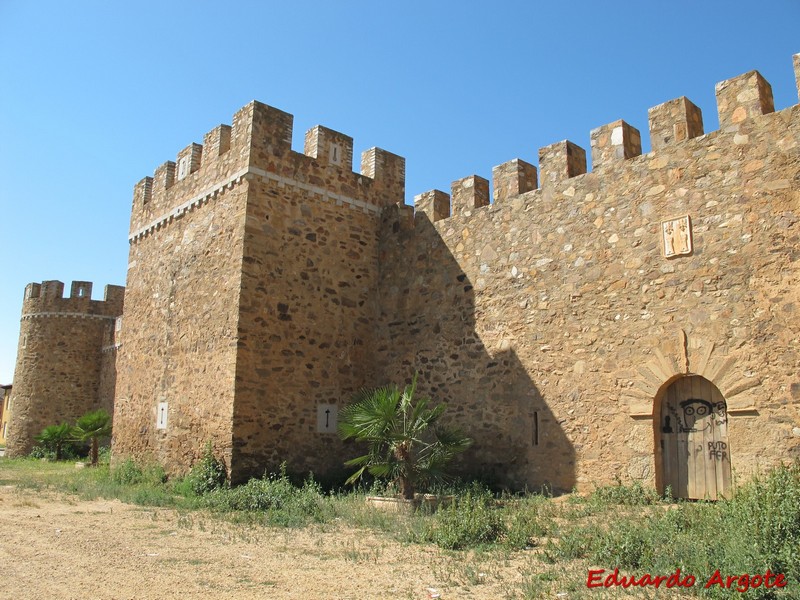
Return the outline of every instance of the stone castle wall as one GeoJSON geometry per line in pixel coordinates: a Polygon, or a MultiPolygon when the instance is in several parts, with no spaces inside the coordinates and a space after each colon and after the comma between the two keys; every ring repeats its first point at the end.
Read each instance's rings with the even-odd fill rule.
{"type": "Polygon", "coordinates": [[[322,126],[307,132],[304,154],[291,151],[292,116],[255,101],[237,112],[232,127],[218,126],[200,144],[192,144],[135,187],[125,316],[118,359],[114,447],[117,457],[154,455],[173,472],[186,471],[209,440],[237,480],[287,462],[291,469],[330,474],[353,449],[340,443],[334,433],[335,414],[358,387],[408,381],[418,371],[421,392],[449,403],[448,417],[477,440],[459,466],[517,487],[547,485],[566,490],[615,480],[640,480],[661,486],[658,417],[664,389],[679,377],[700,374],[715,385],[726,400],[733,467],[740,475],[800,455],[795,311],[797,306],[797,204],[800,199],[800,107],[774,112],[770,85],[753,72],[717,85],[720,130],[705,134],[700,110],[684,97],[650,109],[649,124],[652,152],[641,155],[641,134],[622,120],[591,132],[591,173],[583,149],[566,140],[540,150],[538,168],[519,159],[497,166],[490,181],[476,175],[455,181],[450,195],[435,190],[416,197],[416,209],[404,206],[404,159],[375,148],[363,154],[361,174],[352,172],[352,139],[322,126]]]}
{"type": "Polygon", "coordinates": [[[204,136],[204,145],[192,144],[179,153],[176,162],[168,161],[159,166],[152,177],[143,178],[134,189],[126,295],[126,312],[120,337],[115,407],[115,428],[112,447],[115,457],[130,456],[163,462],[168,469],[194,462],[209,441],[217,454],[230,464],[232,418],[245,204],[247,196],[245,176],[249,162],[252,128],[246,109],[234,116],[233,126],[219,125],[204,136]]]}
{"type": "Polygon", "coordinates": [[[114,334],[116,319],[122,314],[124,287],[107,285],[103,301],[91,300],[92,286],[90,282],[77,281],[72,283],[69,297],[63,298],[63,283],[59,281],[45,281],[40,284],[32,283],[25,288],[19,342],[11,403],[13,408],[7,434],[7,452],[10,457],[26,455],[35,443],[34,437],[47,426],[64,422],[72,423],[86,412],[100,408],[112,411],[114,394],[113,373],[114,334]]]}
{"type": "Polygon", "coordinates": [[[407,206],[385,216],[382,259],[383,360],[386,380],[398,381],[420,371],[421,390],[449,402],[454,419],[477,439],[467,462],[517,486],[550,484],[562,489],[623,479],[659,483],[657,435],[660,394],[669,382],[684,374],[701,374],[718,387],[727,400],[733,468],[742,475],[800,455],[800,426],[796,311],[798,307],[797,224],[800,195],[800,106],[774,113],[770,86],[755,72],[719,84],[717,92],[721,130],[703,135],[700,111],[683,97],[650,110],[651,153],[642,156],[639,133],[622,121],[592,131],[592,173],[586,173],[585,152],[568,141],[539,150],[539,170],[518,160],[494,168],[495,203],[488,205],[488,180],[475,176],[453,182],[452,197],[436,190],[418,196],[416,221],[407,206]],[[687,256],[664,257],[662,222],[689,215],[694,248],[687,256]]]}
{"type": "Polygon", "coordinates": [[[293,470],[323,472],[342,469],[343,446],[337,435],[332,414],[327,413],[328,428],[317,421],[326,410],[335,411],[337,406],[361,387],[377,384],[374,362],[375,345],[374,326],[379,316],[376,298],[379,221],[382,208],[403,200],[404,159],[374,147],[362,155],[361,173],[352,172],[353,141],[350,137],[318,125],[305,135],[304,155],[290,150],[291,124],[265,108],[260,113],[260,126],[268,131],[279,124],[285,144],[259,151],[249,186],[239,331],[239,347],[234,424],[235,478],[278,468],[285,459],[293,470]]]}

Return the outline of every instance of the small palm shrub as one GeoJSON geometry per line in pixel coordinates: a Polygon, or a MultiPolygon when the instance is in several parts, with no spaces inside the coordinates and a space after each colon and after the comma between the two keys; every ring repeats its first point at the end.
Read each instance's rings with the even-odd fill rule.
{"type": "Polygon", "coordinates": [[[105,409],[100,409],[87,413],[78,419],[75,426],[72,431],[75,439],[82,442],[90,442],[91,446],[90,456],[91,456],[91,466],[98,466],[99,441],[110,436],[112,431],[112,419],[110,414],[105,409]]]}
{"type": "Polygon", "coordinates": [[[45,427],[39,435],[35,436],[35,440],[38,442],[39,446],[45,452],[39,451],[43,456],[39,457],[50,457],[44,456],[47,451],[57,460],[62,460],[64,448],[70,445],[74,441],[73,432],[73,428],[67,423],[63,423],[58,425],[52,425],[45,427]]]}
{"type": "Polygon", "coordinates": [[[416,375],[412,383],[401,390],[394,385],[360,392],[351,404],[340,413],[339,432],[342,438],[367,443],[368,453],[344,463],[359,468],[346,482],[355,483],[367,472],[376,477],[395,483],[403,498],[413,499],[416,491],[432,483],[446,479],[446,468],[456,454],[463,452],[473,441],[457,430],[443,427],[438,422],[446,407],[443,403],[430,408],[430,400],[426,398],[415,398],[416,375]]]}

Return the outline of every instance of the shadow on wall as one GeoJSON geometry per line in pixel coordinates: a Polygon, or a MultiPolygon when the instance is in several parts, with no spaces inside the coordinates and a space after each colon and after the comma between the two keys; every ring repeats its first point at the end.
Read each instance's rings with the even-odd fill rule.
{"type": "Polygon", "coordinates": [[[477,298],[472,282],[444,242],[426,214],[418,211],[415,217],[410,206],[399,206],[384,210],[380,263],[381,341],[377,357],[385,382],[409,383],[414,373],[419,373],[418,391],[448,405],[446,419],[461,428],[474,439],[474,444],[455,466],[462,475],[480,477],[496,485],[537,491],[545,487],[557,492],[569,491],[576,485],[575,450],[540,392],[510,345],[502,341],[503,315],[491,311],[491,297],[477,298]]]}

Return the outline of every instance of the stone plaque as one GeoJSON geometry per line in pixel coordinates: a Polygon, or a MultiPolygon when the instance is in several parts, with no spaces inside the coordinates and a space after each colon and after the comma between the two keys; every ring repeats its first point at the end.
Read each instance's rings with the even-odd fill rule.
{"type": "Polygon", "coordinates": [[[322,433],[337,433],[338,413],[337,405],[331,404],[318,404],[317,419],[317,432],[322,433]]]}
{"type": "Polygon", "coordinates": [[[661,226],[662,247],[663,253],[666,258],[691,254],[693,249],[691,225],[690,216],[686,215],[670,220],[662,221],[661,226]]]}
{"type": "Polygon", "coordinates": [[[168,402],[159,402],[157,412],[157,420],[156,429],[167,429],[168,402]]]}

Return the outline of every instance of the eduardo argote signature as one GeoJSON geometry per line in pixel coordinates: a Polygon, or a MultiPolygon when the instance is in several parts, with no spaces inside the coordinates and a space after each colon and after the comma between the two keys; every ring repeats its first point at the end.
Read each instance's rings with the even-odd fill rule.
{"type": "MultiPolygon", "coordinates": [[[[599,569],[589,570],[586,584],[587,588],[636,587],[652,587],[659,588],[662,584],[666,588],[674,588],[678,587],[689,588],[696,584],[696,576],[689,574],[682,574],[680,567],[670,575],[653,575],[646,573],[640,576],[632,575],[619,575],[619,568],[615,568],[604,577],[605,569],[599,569]]],[[[713,586],[744,592],[761,587],[768,588],[783,588],[788,584],[783,573],[772,573],[769,568],[762,574],[722,575],[718,568],[708,579],[703,586],[706,590],[713,586]]]]}

